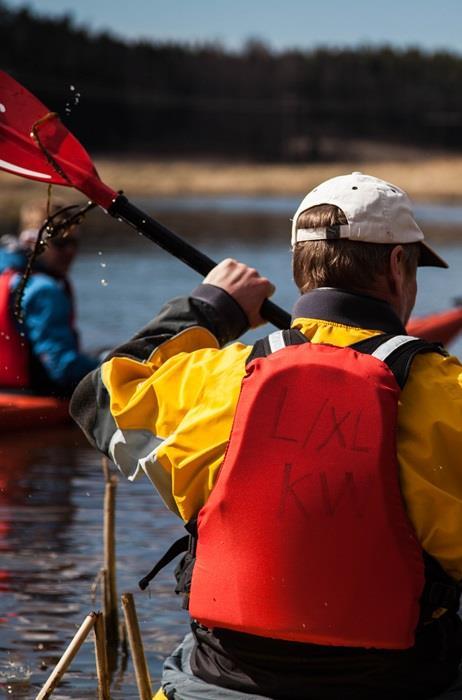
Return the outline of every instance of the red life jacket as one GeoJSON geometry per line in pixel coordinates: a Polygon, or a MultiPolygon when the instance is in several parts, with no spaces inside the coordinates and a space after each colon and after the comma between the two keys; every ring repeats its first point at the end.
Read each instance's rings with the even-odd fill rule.
{"type": "Polygon", "coordinates": [[[18,388],[29,386],[29,356],[28,345],[25,338],[21,336],[11,312],[11,280],[18,273],[9,269],[0,274],[0,386],[18,388]]]}
{"type": "MultiPolygon", "coordinates": [[[[265,637],[325,645],[403,649],[412,646],[420,612],[419,602],[424,586],[423,552],[407,516],[400,491],[396,447],[397,410],[401,386],[387,364],[385,346],[379,347],[375,356],[354,349],[307,343],[301,333],[296,345],[284,346],[282,331],[273,335],[273,354],[255,358],[255,349],[244,379],[227,452],[214,489],[199,514],[196,560],[193,571],[189,607],[191,616],[209,628],[224,628],[265,637]]],[[[389,341],[399,352],[401,346],[424,342],[403,335],[389,341]]],[[[408,353],[405,375],[410,365],[408,353]]]]}

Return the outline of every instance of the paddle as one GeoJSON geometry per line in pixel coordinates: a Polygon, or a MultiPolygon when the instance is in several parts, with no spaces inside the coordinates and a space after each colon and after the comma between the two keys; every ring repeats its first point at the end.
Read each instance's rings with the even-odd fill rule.
{"type": "MultiPolygon", "coordinates": [[[[217,263],[158,222],[130,203],[126,197],[118,193],[102,182],[86,150],[62,123],[56,113],[52,113],[34,96],[5,72],[0,71],[0,168],[10,173],[42,182],[76,188],[114,217],[127,223],[139,232],[205,277],[217,263]]],[[[261,316],[279,328],[288,328],[290,324],[290,314],[266,299],[261,308],[261,316]]]]}

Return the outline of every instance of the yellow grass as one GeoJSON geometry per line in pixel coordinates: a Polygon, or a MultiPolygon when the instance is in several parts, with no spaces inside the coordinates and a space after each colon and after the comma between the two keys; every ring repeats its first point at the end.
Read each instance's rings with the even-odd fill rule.
{"type": "MultiPolygon", "coordinates": [[[[104,181],[116,189],[123,189],[129,198],[189,195],[288,195],[301,196],[320,182],[332,176],[358,170],[386,179],[404,188],[414,201],[462,201],[462,157],[443,157],[421,158],[406,162],[392,161],[386,162],[311,164],[254,164],[204,161],[155,161],[128,159],[106,158],[96,159],[96,165],[104,181]]],[[[19,203],[30,196],[45,196],[46,189],[45,185],[0,172],[0,214],[6,218],[14,218],[19,203]]],[[[75,200],[75,192],[70,192],[65,188],[55,188],[54,192],[65,198],[75,200]]]]}
{"type": "Polygon", "coordinates": [[[421,159],[410,162],[348,163],[281,165],[171,161],[159,162],[119,161],[104,159],[98,162],[97,166],[103,179],[116,188],[124,189],[129,196],[157,196],[190,194],[211,195],[241,194],[246,195],[302,195],[317,184],[333,176],[358,170],[389,180],[402,187],[417,201],[439,201],[462,200],[462,157],[421,159]]]}

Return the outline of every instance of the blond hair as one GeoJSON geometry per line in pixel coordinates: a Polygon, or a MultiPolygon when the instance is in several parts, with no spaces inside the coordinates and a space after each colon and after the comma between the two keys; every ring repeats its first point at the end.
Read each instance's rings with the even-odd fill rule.
{"type": "MultiPolygon", "coordinates": [[[[379,276],[387,272],[391,251],[397,244],[380,244],[354,241],[347,239],[337,239],[333,240],[317,240],[296,243],[293,253],[293,274],[295,282],[302,293],[318,287],[336,287],[361,292],[373,289],[379,276]]],[[[335,205],[318,205],[307,210],[298,217],[297,228],[320,228],[348,223],[343,211],[335,205]]],[[[418,263],[419,247],[417,243],[403,244],[405,265],[410,273],[414,271],[418,263]]]]}

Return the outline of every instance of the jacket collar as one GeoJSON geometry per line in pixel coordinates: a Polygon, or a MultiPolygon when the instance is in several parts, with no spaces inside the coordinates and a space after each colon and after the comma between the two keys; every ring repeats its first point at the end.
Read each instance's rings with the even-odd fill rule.
{"type": "Polygon", "coordinates": [[[401,334],[406,334],[406,330],[394,310],[386,301],[373,297],[362,295],[336,288],[325,287],[312,290],[302,295],[295,304],[293,309],[292,318],[312,318],[370,330],[378,330],[386,333],[401,334]]]}

